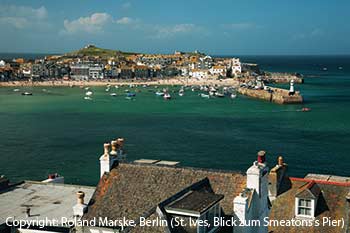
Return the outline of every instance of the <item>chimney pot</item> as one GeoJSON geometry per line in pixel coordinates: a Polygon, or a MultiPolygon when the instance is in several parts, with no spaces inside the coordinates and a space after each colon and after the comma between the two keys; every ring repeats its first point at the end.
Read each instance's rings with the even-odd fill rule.
{"type": "Polygon", "coordinates": [[[116,140],[112,140],[114,141],[111,141],[111,149],[112,147],[110,154],[115,155],[117,154],[118,145],[116,140]]]}
{"type": "Polygon", "coordinates": [[[107,156],[109,155],[109,152],[111,144],[109,143],[104,143],[104,155],[107,156]]]}
{"type": "Polygon", "coordinates": [[[119,138],[116,140],[118,145],[119,145],[120,148],[122,148],[124,144],[124,140],[125,142],[124,138],[119,138]]]}
{"type": "Polygon", "coordinates": [[[81,191],[79,191],[75,194],[77,194],[77,203],[80,204],[84,204],[84,201],[85,193],[81,191]]]}
{"type": "Polygon", "coordinates": [[[265,163],[265,158],[266,152],[262,150],[263,151],[259,151],[258,154],[258,163],[265,163]]]}
{"type": "Polygon", "coordinates": [[[283,158],[284,157],[280,156],[278,158],[278,165],[280,166],[284,166],[284,163],[283,158]]]}

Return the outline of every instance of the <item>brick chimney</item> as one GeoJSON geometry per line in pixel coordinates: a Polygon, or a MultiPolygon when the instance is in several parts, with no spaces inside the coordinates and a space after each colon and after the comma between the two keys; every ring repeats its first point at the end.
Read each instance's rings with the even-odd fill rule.
{"type": "Polygon", "coordinates": [[[283,181],[287,174],[287,170],[288,166],[284,161],[282,156],[279,156],[277,160],[277,165],[270,170],[269,177],[269,197],[271,201],[275,200],[280,193],[281,195],[281,188],[283,181]]]}
{"type": "Polygon", "coordinates": [[[87,205],[83,203],[85,202],[84,201],[85,193],[81,191],[79,191],[76,193],[77,197],[77,204],[73,206],[73,214],[75,217],[79,217],[79,218],[83,216],[87,209],[87,205]]]}

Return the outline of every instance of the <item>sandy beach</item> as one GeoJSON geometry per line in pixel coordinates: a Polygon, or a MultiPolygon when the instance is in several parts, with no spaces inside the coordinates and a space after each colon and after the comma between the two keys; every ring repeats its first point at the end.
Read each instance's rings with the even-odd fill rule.
{"type": "Polygon", "coordinates": [[[79,86],[96,86],[117,85],[132,85],[130,84],[139,85],[190,85],[208,85],[231,86],[238,86],[238,81],[234,79],[225,79],[221,80],[213,79],[205,79],[197,80],[199,79],[179,78],[170,78],[172,79],[152,80],[148,81],[144,80],[102,80],[80,81],[67,80],[53,81],[34,81],[36,82],[28,81],[18,81],[0,82],[0,87],[13,87],[36,86],[49,86],[51,87],[56,86],[61,87],[68,86],[66,87],[79,86]]]}

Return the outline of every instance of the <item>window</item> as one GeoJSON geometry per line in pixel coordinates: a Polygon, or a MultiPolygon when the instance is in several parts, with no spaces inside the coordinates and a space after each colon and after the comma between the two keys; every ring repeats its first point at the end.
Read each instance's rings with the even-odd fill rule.
{"type": "Polygon", "coordinates": [[[312,210],[312,201],[309,199],[299,199],[298,202],[298,215],[307,216],[311,216],[313,215],[312,210]]]}
{"type": "Polygon", "coordinates": [[[208,220],[207,221],[210,225],[209,227],[199,226],[197,232],[202,233],[208,233],[213,232],[216,228],[214,225],[214,218],[216,217],[220,217],[221,215],[221,209],[219,203],[208,210],[207,212],[202,215],[200,219],[204,220],[208,220]]]}

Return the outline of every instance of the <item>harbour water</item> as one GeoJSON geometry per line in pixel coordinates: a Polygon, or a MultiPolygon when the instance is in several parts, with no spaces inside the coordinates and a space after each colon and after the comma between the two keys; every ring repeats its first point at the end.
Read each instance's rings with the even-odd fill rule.
{"type": "Polygon", "coordinates": [[[166,101],[152,93],[146,88],[139,88],[142,92],[138,93],[134,100],[125,100],[123,90],[118,90],[118,97],[111,97],[103,87],[91,87],[94,93],[92,102],[83,99],[85,91],[79,88],[42,87],[20,89],[32,92],[34,96],[22,96],[11,88],[0,88],[0,174],[4,174],[13,181],[27,179],[42,180],[48,173],[57,172],[66,177],[66,182],[93,185],[99,180],[99,157],[103,152],[102,143],[117,137],[124,137],[129,160],[144,158],[180,161],[182,165],[188,166],[245,171],[254,159],[258,150],[266,150],[268,163],[273,166],[278,155],[283,155],[289,166],[289,174],[293,176],[303,176],[307,173],[322,173],[349,176],[350,126],[350,56],[242,56],[241,60],[260,64],[262,68],[269,71],[290,72],[298,72],[305,75],[305,84],[296,85],[296,89],[301,91],[306,103],[300,105],[278,105],[241,96],[235,99],[223,98],[204,99],[199,97],[197,92],[186,91],[183,97],[173,94],[174,99],[166,101]],[[313,110],[309,112],[297,111],[303,107],[308,107],[313,110]]]}

